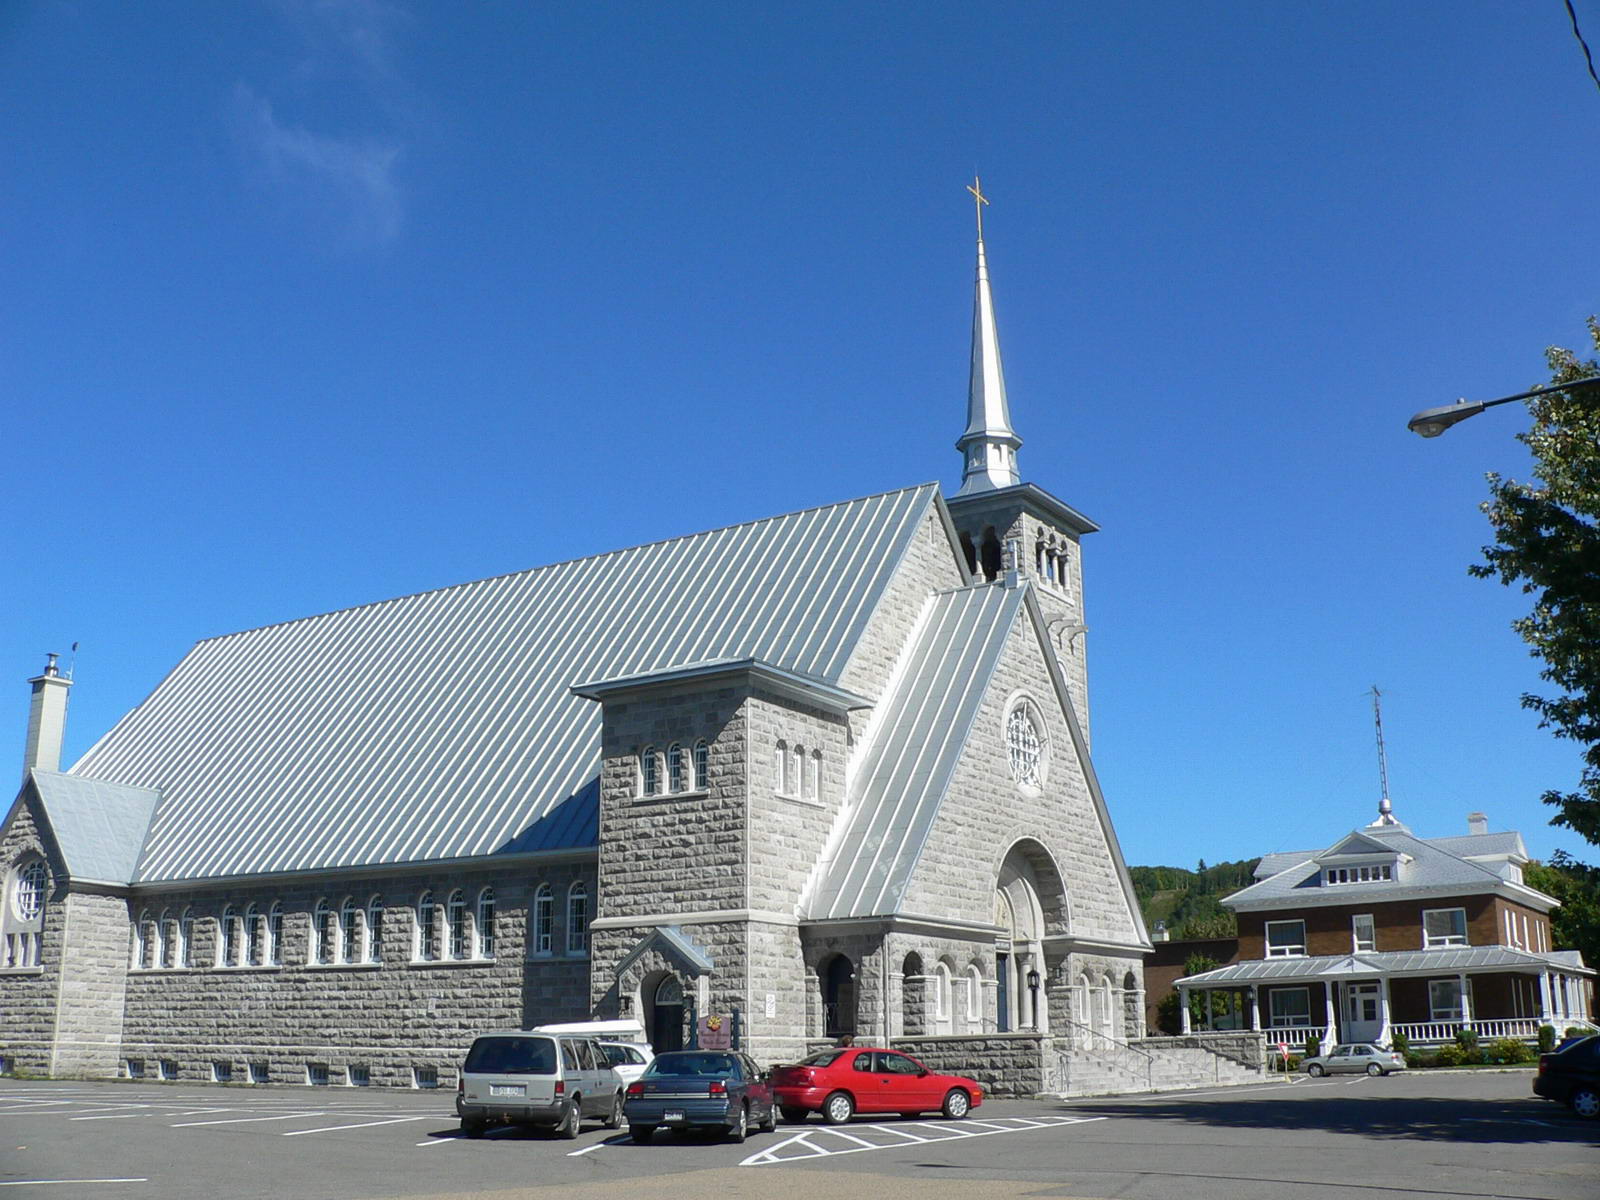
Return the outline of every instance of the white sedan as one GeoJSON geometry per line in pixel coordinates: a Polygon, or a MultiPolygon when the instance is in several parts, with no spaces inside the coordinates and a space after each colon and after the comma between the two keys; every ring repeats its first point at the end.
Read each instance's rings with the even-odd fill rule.
{"type": "Polygon", "coordinates": [[[1365,1073],[1374,1077],[1406,1069],[1405,1057],[1396,1052],[1371,1043],[1337,1044],[1330,1054],[1307,1057],[1301,1063],[1302,1068],[1313,1077],[1342,1072],[1365,1073]]]}

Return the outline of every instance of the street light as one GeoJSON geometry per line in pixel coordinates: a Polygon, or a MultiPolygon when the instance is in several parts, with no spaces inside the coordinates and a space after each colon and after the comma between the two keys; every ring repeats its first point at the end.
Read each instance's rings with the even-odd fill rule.
{"type": "Polygon", "coordinates": [[[1032,1029],[1039,1030],[1039,1023],[1038,994],[1041,982],[1040,973],[1035,969],[1030,969],[1026,978],[1031,994],[1032,1029]]]}
{"type": "Polygon", "coordinates": [[[1408,422],[1408,428],[1425,438],[1437,437],[1449,427],[1488,408],[1549,393],[1600,385],[1600,375],[1561,384],[1542,387],[1514,395],[1482,402],[1469,402],[1462,400],[1455,404],[1428,409],[1417,413],[1408,422]]]}

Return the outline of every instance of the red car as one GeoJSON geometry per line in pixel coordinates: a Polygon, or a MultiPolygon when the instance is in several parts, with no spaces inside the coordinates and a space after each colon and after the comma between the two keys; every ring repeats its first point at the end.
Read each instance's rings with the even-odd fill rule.
{"type": "Polygon", "coordinates": [[[951,1119],[961,1119],[982,1102],[982,1087],[970,1078],[934,1073],[913,1058],[898,1051],[876,1048],[837,1047],[814,1053],[797,1064],[775,1068],[769,1077],[773,1094],[786,1121],[804,1121],[810,1112],[819,1111],[829,1124],[844,1124],[856,1113],[897,1113],[908,1116],[938,1110],[951,1119]]]}

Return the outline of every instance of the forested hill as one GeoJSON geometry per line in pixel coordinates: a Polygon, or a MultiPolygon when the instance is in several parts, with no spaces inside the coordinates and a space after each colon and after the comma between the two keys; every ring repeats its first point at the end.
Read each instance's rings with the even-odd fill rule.
{"type": "Polygon", "coordinates": [[[1238,932],[1235,916],[1221,906],[1220,899],[1250,884],[1259,858],[1207,866],[1202,859],[1195,870],[1166,866],[1130,867],[1130,872],[1147,928],[1153,932],[1158,921],[1164,921],[1169,934],[1173,939],[1230,936],[1238,932]]]}

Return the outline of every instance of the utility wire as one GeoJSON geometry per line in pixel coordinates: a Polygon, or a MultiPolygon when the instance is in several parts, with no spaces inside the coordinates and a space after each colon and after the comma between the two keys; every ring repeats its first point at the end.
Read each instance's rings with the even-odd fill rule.
{"type": "Polygon", "coordinates": [[[1600,89],[1600,74],[1596,74],[1596,69],[1590,49],[1580,30],[1577,17],[1571,0],[1564,0],[1574,35],[1583,51],[1591,78],[1595,82],[1597,89],[1600,89]]]}

